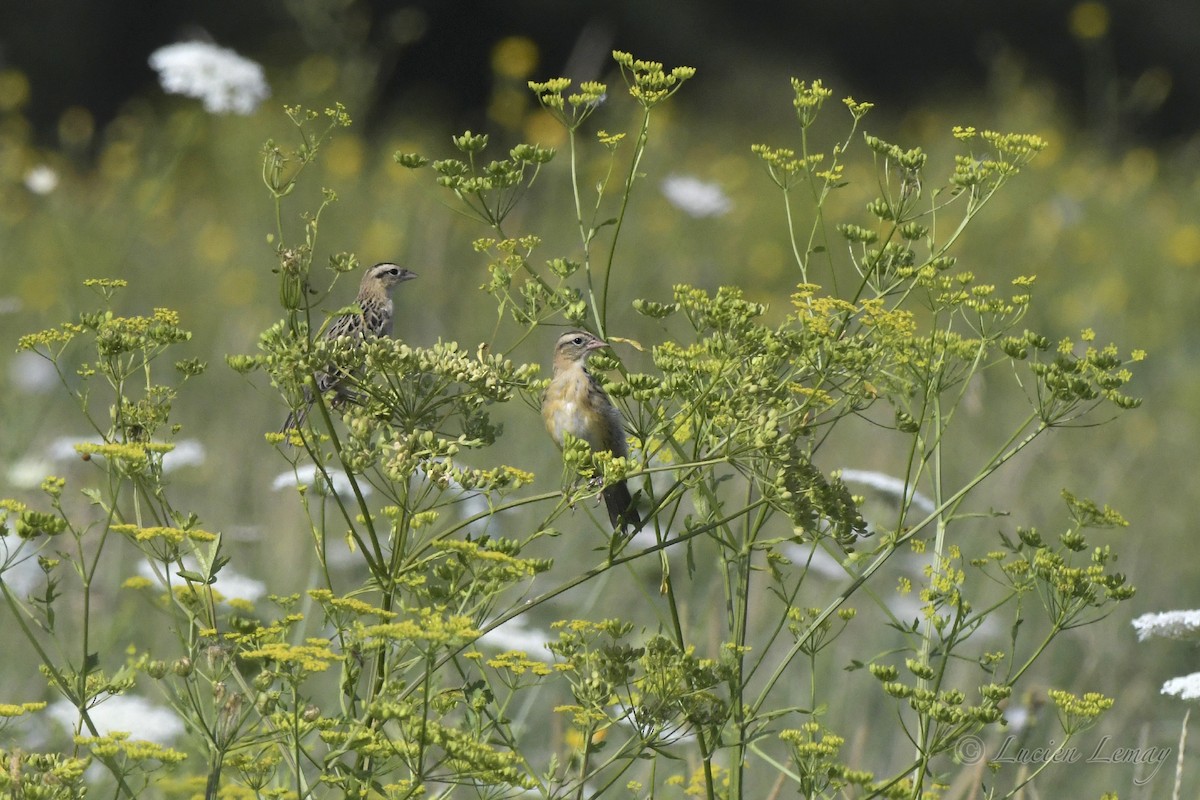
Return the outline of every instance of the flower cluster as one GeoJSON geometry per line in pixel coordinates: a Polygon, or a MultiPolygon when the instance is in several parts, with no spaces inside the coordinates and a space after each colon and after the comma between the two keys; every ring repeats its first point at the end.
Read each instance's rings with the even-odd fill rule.
{"type": "Polygon", "coordinates": [[[200,41],[190,41],[165,46],[151,53],[149,65],[158,72],[161,86],[167,93],[180,94],[202,100],[206,111],[216,114],[236,113],[243,115],[251,114],[271,93],[261,66],[231,50],[200,41]]]}

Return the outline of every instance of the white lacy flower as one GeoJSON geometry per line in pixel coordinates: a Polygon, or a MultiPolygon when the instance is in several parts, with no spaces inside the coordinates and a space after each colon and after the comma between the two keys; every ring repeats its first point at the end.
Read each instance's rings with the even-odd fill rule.
{"type": "Polygon", "coordinates": [[[51,193],[57,188],[59,181],[58,173],[50,166],[43,164],[29,169],[24,176],[24,183],[27,189],[35,194],[44,195],[51,193]]]}
{"type": "Polygon", "coordinates": [[[823,549],[811,544],[802,544],[786,543],[781,548],[782,554],[792,562],[828,579],[837,580],[846,579],[851,573],[841,565],[839,561],[823,549]]]}
{"type": "Polygon", "coordinates": [[[732,209],[732,202],[719,185],[711,182],[706,182],[692,176],[670,175],[661,182],[661,189],[668,202],[693,217],[697,218],[724,215],[732,209]]]}
{"type": "MultiPolygon", "coordinates": [[[[239,599],[254,603],[268,592],[264,582],[242,575],[227,565],[218,572],[213,587],[228,599],[239,599]]],[[[144,559],[138,563],[137,571],[140,576],[154,582],[159,581],[159,571],[163,566],[144,559]]],[[[183,570],[200,571],[199,563],[193,557],[187,556],[182,559],[183,570]]]]}
{"type": "Polygon", "coordinates": [[[522,617],[517,617],[479,637],[478,642],[505,651],[523,651],[530,658],[548,663],[552,660],[546,648],[551,637],[543,631],[529,628],[522,617]]]}
{"type": "Polygon", "coordinates": [[[1161,694],[1175,695],[1185,700],[1200,699],[1200,673],[1192,673],[1192,674],[1171,679],[1164,683],[1161,690],[1161,694]]]}
{"type": "Polygon", "coordinates": [[[160,48],[152,53],[149,60],[150,66],[158,72],[160,83],[164,91],[196,98],[202,100],[206,111],[213,113],[226,113],[251,114],[271,93],[261,66],[231,50],[204,42],[192,41],[173,44],[160,48]]]}
{"type": "Polygon", "coordinates": [[[1157,636],[1177,639],[1192,636],[1200,632],[1200,610],[1177,610],[1144,614],[1133,620],[1132,624],[1137,632],[1138,640],[1144,640],[1152,636],[1157,636]]]}
{"type": "Polygon", "coordinates": [[[38,394],[46,392],[59,386],[59,375],[52,362],[34,352],[25,351],[15,355],[9,365],[9,385],[25,393],[38,394]]]}
{"type": "Polygon", "coordinates": [[[898,502],[903,502],[907,490],[913,509],[928,514],[935,510],[935,505],[929,498],[907,486],[903,480],[888,474],[874,471],[851,469],[843,469],[841,473],[842,481],[864,485],[877,490],[892,497],[898,502]]]}
{"type": "MultiPolygon", "coordinates": [[[[89,715],[101,737],[116,731],[130,732],[132,739],[149,741],[166,746],[185,732],[183,723],[175,713],[166,707],[156,705],[141,697],[130,695],[117,695],[109,698],[88,710],[89,715]]],[[[78,711],[73,704],[64,699],[51,704],[48,709],[50,716],[69,729],[74,729],[79,717],[78,711]]]]}
{"type": "Polygon", "coordinates": [[[195,439],[183,439],[174,442],[174,449],[163,454],[162,464],[164,472],[169,472],[182,467],[202,465],[206,458],[206,452],[202,443],[195,439]]]}
{"type": "MultiPolygon", "coordinates": [[[[330,484],[334,494],[346,498],[354,498],[353,488],[349,479],[344,472],[334,469],[327,470],[329,478],[328,484],[314,464],[305,464],[294,471],[287,471],[277,475],[272,484],[272,489],[278,491],[295,487],[310,485],[320,493],[326,493],[330,484]]],[[[372,487],[365,482],[359,482],[359,488],[365,498],[372,493],[372,487]]]]}

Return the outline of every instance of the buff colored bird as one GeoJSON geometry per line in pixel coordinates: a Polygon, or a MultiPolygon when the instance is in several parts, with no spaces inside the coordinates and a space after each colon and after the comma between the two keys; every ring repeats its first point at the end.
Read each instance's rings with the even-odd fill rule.
{"type": "MultiPolygon", "coordinates": [[[[592,352],[610,345],[586,331],[570,331],[560,336],[555,347],[552,380],[542,397],[542,413],[546,428],[557,445],[561,448],[566,433],[586,442],[594,452],[607,451],[618,457],[628,457],[628,449],[621,414],[595,377],[588,371],[586,362],[592,352]]],[[[625,535],[630,528],[639,529],[642,523],[626,483],[622,481],[604,487],[602,492],[611,524],[625,535]]]]}

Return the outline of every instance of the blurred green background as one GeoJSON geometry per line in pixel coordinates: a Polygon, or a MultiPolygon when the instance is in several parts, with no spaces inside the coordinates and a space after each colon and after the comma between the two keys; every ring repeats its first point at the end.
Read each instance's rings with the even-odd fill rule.
{"type": "MultiPolygon", "coordinates": [[[[196,457],[172,473],[178,500],[232,540],[240,567],[278,593],[302,589],[312,564],[293,495],[271,488],[286,466],[260,434],[277,429],[286,409],[262,376],[246,380],[225,367],[224,354],[253,352],[257,334],[279,316],[272,249],[273,210],[258,171],[265,140],[293,141],[281,104],[346,104],[356,124],[336,137],[285,212],[293,236],[324,185],[342,198],[323,218],[317,265],[336,251],[354,251],[363,262],[397,259],[422,275],[398,292],[396,334],[419,346],[453,338],[469,349],[490,335],[495,316],[489,297],[469,291],[486,280],[485,261],[469,244],[488,230],[459,214],[429,171],[411,172],[392,163],[395,150],[451,157],[450,135],[468,128],[489,132],[497,156],[519,140],[559,146],[563,138],[525,88],[525,81],[558,76],[609,81],[610,101],[593,119],[592,128],[630,131],[637,119],[611,68],[610,50],[698,68],[697,76],[654,118],[650,147],[617,255],[619,335],[655,342],[664,334],[628,310],[633,297],[667,300],[673,283],[740,284],[777,319],[796,280],[779,199],[749,145],[797,146],[788,77],[821,78],[836,94],[876,103],[863,128],[903,146],[929,150],[931,183],[949,173],[958,146],[948,134],[953,125],[1039,133],[1051,146],[984,211],[961,244],[959,266],[999,285],[1022,273],[1038,275],[1030,327],[1058,339],[1094,327],[1098,343],[1149,351],[1132,388],[1146,403],[1111,426],[1057,432],[1001,475],[977,504],[1013,510],[1015,524],[1036,525],[1052,536],[1064,520],[1059,487],[1113,504],[1131,521],[1130,529],[1095,539],[1113,544],[1139,594],[1104,624],[1070,634],[1032,678],[1032,683],[1116,695],[1118,704],[1083,748],[1109,734],[1122,746],[1175,746],[1185,707],[1158,694],[1163,680],[1195,670],[1196,649],[1183,643],[1136,641],[1128,620],[1143,612],[1200,606],[1191,502],[1198,495],[1197,274],[1200,269],[1200,185],[1197,181],[1200,9],[1191,1],[961,4],[837,3],[662,3],[647,11],[639,4],[295,2],[5,4],[0,11],[0,407],[0,495],[30,498],[44,473],[62,474],[77,488],[89,474],[59,440],[89,435],[71,402],[37,359],[14,353],[17,336],[73,318],[98,302],[80,283],[89,276],[130,280],[116,306],[129,314],[174,307],[195,337],[178,352],[208,361],[209,373],[186,387],[174,413],[196,457]],[[195,100],[162,94],[145,60],[156,47],[193,36],[207,37],[265,65],[273,96],[251,116],[208,116],[195,100]],[[696,218],[663,197],[660,182],[669,175],[691,176],[721,189],[728,213],[696,218]]],[[[562,155],[541,176],[506,228],[543,236],[540,257],[578,256],[562,155]]],[[[498,412],[545,489],[557,485],[559,464],[535,414],[518,404],[498,412]]],[[[1163,796],[1170,778],[1164,768],[1150,788],[1133,786],[1130,765],[1084,763],[1061,768],[1063,786],[1121,789],[1122,797],[1163,796]]],[[[851,186],[834,200],[832,219],[860,221],[874,185],[869,157],[859,140],[847,159],[851,186]]],[[[1013,394],[985,383],[962,440],[964,475],[996,423],[989,414],[1013,394]]],[[[866,429],[822,466],[894,471],[888,448],[866,429]]],[[[37,672],[19,658],[0,662],[1,702],[35,699],[46,693],[37,672]]],[[[843,109],[831,102],[819,132],[825,149],[844,133],[843,109]]],[[[129,623],[116,599],[107,644],[122,653],[129,623]]],[[[552,336],[523,343],[514,358],[547,363],[552,336]]],[[[621,613],[594,592],[586,601],[596,617],[621,613]]],[[[1200,770],[1188,756],[1185,785],[1200,786],[1200,770]]],[[[130,568],[114,564],[112,595],[130,568]]],[[[649,358],[629,351],[631,368],[645,369],[649,358]]],[[[337,288],[337,305],[351,300],[352,284],[337,288]]],[[[5,642],[16,641],[10,621],[0,616],[5,642]]]]}

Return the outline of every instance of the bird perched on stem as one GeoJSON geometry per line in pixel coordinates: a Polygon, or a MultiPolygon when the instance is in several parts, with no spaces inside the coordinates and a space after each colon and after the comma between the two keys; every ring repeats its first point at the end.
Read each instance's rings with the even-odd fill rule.
{"type": "MultiPolygon", "coordinates": [[[[607,451],[616,457],[628,457],[628,447],[620,413],[595,377],[586,369],[587,358],[596,350],[610,345],[586,331],[570,331],[559,336],[555,349],[552,379],[542,398],[542,413],[546,428],[557,445],[562,448],[565,435],[569,434],[586,442],[594,452],[607,451]]],[[[611,524],[625,534],[629,528],[639,529],[642,524],[625,480],[605,486],[602,492],[611,524]]]]}
{"type": "MultiPolygon", "coordinates": [[[[393,263],[385,262],[370,267],[363,275],[355,302],[361,311],[344,314],[335,319],[325,332],[325,339],[334,340],[345,337],[357,343],[367,338],[391,336],[393,324],[393,308],[392,291],[399,284],[417,277],[416,273],[393,263]]],[[[339,389],[338,394],[341,399],[343,394],[339,386],[345,375],[330,368],[314,373],[316,391],[323,395],[330,390],[339,389]]],[[[304,404],[289,415],[282,428],[285,433],[303,423],[314,400],[311,390],[306,386],[304,404]]]]}

